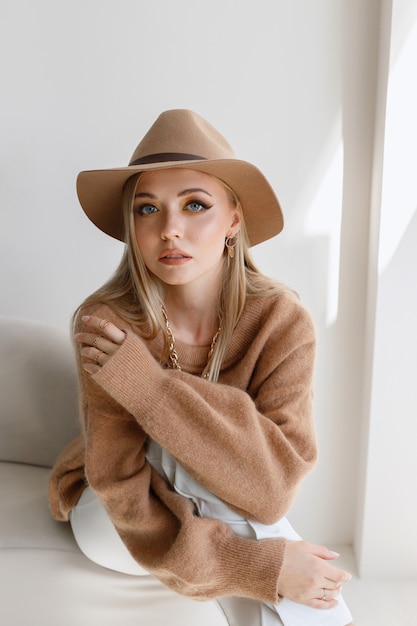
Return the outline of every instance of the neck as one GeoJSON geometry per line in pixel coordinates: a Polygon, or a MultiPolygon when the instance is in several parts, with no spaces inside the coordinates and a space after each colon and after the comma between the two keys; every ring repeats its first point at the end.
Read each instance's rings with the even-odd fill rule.
{"type": "Polygon", "coordinates": [[[194,294],[192,298],[181,290],[169,290],[165,295],[164,303],[169,322],[176,339],[182,343],[205,346],[210,344],[215,333],[217,332],[219,325],[217,306],[217,298],[209,297],[208,294],[194,294]]]}

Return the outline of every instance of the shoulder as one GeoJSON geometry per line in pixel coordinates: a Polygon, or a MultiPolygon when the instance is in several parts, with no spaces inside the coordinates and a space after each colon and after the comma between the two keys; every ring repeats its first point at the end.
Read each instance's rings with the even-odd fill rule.
{"type": "Polygon", "coordinates": [[[258,331],[268,334],[277,334],[281,335],[290,331],[295,332],[306,340],[313,340],[315,336],[315,328],[313,319],[310,312],[297,293],[283,286],[282,289],[272,295],[268,296],[249,298],[248,299],[242,319],[243,324],[248,323],[258,331]]]}
{"type": "Polygon", "coordinates": [[[260,359],[271,358],[272,361],[282,360],[285,356],[303,346],[314,352],[315,350],[316,338],[315,328],[311,314],[296,294],[290,290],[283,289],[273,295],[252,297],[248,298],[242,315],[236,327],[230,342],[225,363],[228,366],[243,359],[248,362],[252,359],[253,364],[260,359]]]}

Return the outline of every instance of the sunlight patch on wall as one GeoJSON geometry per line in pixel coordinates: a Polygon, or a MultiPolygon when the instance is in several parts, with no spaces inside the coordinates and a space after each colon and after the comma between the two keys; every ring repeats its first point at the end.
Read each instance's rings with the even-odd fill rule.
{"type": "Polygon", "coordinates": [[[304,224],[306,234],[311,236],[318,235],[326,238],[328,243],[327,282],[327,310],[326,321],[328,325],[332,324],[337,317],[338,309],[340,246],[343,188],[343,144],[341,141],[322,180],[315,196],[308,210],[304,224]]]}
{"type": "Polygon", "coordinates": [[[379,274],[384,271],[393,257],[410,222],[417,208],[417,89],[416,70],[417,48],[417,22],[410,33],[391,71],[388,90],[382,197],[381,224],[379,256],[379,274]]]}

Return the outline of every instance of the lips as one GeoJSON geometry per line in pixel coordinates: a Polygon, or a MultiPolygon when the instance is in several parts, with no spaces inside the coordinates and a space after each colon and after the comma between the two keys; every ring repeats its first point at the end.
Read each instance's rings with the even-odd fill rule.
{"type": "Polygon", "coordinates": [[[178,264],[183,263],[190,260],[192,257],[184,251],[175,249],[173,250],[165,250],[161,253],[159,257],[159,261],[165,264],[178,264]]]}

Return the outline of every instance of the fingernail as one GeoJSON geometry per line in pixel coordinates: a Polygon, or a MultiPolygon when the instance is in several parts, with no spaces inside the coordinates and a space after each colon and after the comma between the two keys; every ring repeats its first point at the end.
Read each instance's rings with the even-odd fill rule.
{"type": "Polygon", "coordinates": [[[89,317],[91,316],[85,315],[81,317],[82,321],[86,322],[87,321],[91,318],[89,317]]]}
{"type": "Polygon", "coordinates": [[[340,556],[340,553],[334,551],[330,551],[333,556],[338,557],[340,556]]]}

